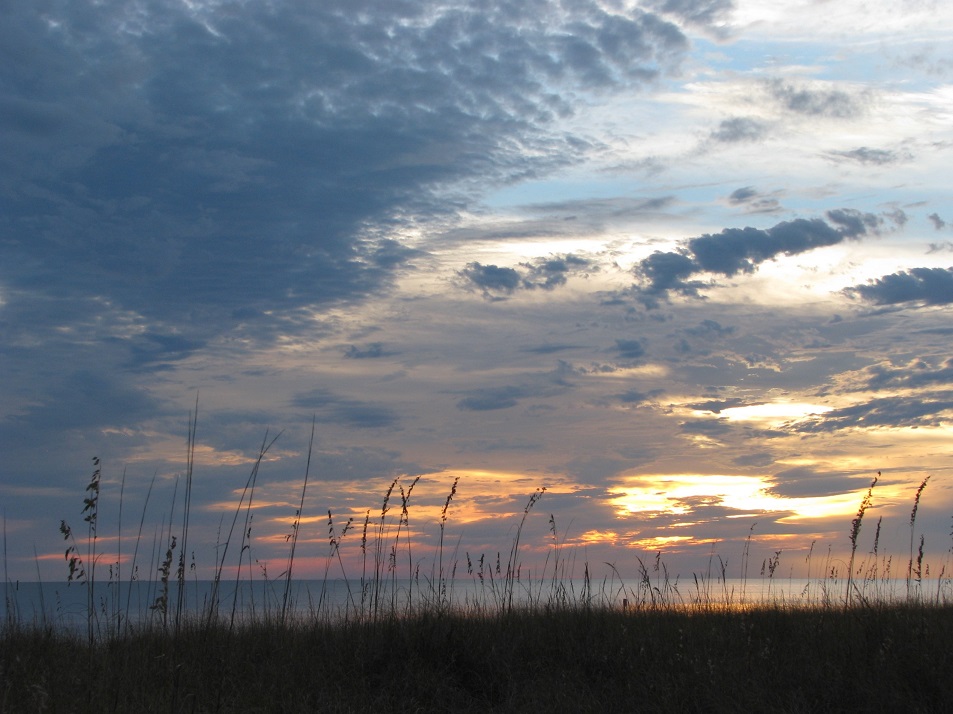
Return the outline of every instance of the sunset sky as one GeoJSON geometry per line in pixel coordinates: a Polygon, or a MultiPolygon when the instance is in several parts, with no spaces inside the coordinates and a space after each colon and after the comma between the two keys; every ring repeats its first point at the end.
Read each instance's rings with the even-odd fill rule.
{"type": "Polygon", "coordinates": [[[575,559],[633,574],[660,551],[670,570],[687,577],[718,553],[735,576],[748,534],[753,571],[780,549],[783,573],[803,571],[808,553],[846,553],[851,521],[874,476],[881,471],[858,550],[870,551],[876,519],[882,517],[881,544],[906,568],[914,494],[928,475],[915,524],[936,574],[953,545],[953,204],[953,4],[936,0],[641,0],[324,0],[317,2],[270,0],[7,0],[0,9],[0,492],[10,579],[66,578],[60,519],[84,535],[82,505],[94,457],[102,458],[101,551],[114,553],[121,489],[125,563],[154,477],[142,537],[146,553],[180,511],[190,412],[198,401],[190,548],[206,576],[263,443],[277,435],[257,474],[251,553],[274,576],[283,568],[315,423],[315,437],[298,551],[301,578],[321,574],[328,551],[328,509],[338,530],[352,516],[351,553],[367,511],[378,518],[386,489],[399,476],[394,499],[419,476],[408,509],[415,554],[429,567],[450,488],[460,478],[446,520],[446,538],[463,558],[508,551],[530,495],[545,487],[522,536],[527,564],[551,547],[550,518],[575,559]]]}

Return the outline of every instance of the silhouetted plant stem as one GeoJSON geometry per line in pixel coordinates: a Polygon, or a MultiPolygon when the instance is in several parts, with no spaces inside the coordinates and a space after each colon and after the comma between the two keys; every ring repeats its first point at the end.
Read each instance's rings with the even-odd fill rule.
{"type": "Polygon", "coordinates": [[[308,485],[315,433],[316,416],[313,416],[305,471],[302,488],[300,502],[292,528],[290,551],[285,582],[280,620],[283,625],[286,621],[287,611],[296,547],[307,489],[308,485]]]}
{"type": "Polygon", "coordinates": [[[851,601],[853,580],[853,569],[854,561],[857,545],[857,539],[861,528],[864,515],[872,500],[872,492],[882,473],[878,471],[877,477],[873,479],[867,493],[862,500],[856,516],[853,520],[850,534],[851,550],[848,566],[847,589],[845,600],[845,607],[849,607],[851,601]]]}

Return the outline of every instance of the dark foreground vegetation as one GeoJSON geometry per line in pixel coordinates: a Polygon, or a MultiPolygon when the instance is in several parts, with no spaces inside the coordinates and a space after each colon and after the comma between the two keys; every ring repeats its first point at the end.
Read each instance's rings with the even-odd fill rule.
{"type": "Polygon", "coordinates": [[[638,558],[640,577],[626,585],[613,565],[601,588],[591,581],[588,562],[579,589],[551,514],[549,554],[535,578],[523,575],[520,547],[523,525],[546,489],[535,490],[520,516],[508,554],[487,559],[444,549],[448,512],[458,484],[455,480],[440,512],[439,535],[430,564],[413,559],[409,504],[416,482],[392,481],[377,517],[366,511],[362,527],[351,517],[343,524],[328,511],[328,545],[324,585],[333,566],[340,565],[348,597],[333,611],[324,600],[295,603],[291,584],[308,480],[307,467],[283,573],[267,583],[275,597],[269,609],[238,612],[223,599],[223,572],[236,572],[235,588],[253,573],[251,503],[259,468],[270,443],[267,437],[215,556],[212,585],[202,607],[189,609],[188,548],[195,421],[192,417],[184,483],[148,559],[142,539],[145,505],[133,543],[124,547],[120,515],[112,554],[100,551],[100,471],[98,458],[83,501],[85,537],[61,520],[68,580],[85,592],[85,628],[57,627],[54,611],[44,605],[32,622],[20,612],[6,580],[6,617],[0,625],[0,712],[953,712],[953,614],[946,563],[934,568],[936,585],[925,586],[924,537],[914,552],[916,515],[927,477],[914,495],[905,572],[893,573],[893,559],[881,552],[879,519],[869,555],[858,555],[858,537],[878,479],[873,480],[850,527],[848,561],[824,560],[821,578],[807,557],[811,584],[799,598],[770,597],[781,551],[763,562],[768,598],[746,599],[751,533],[744,548],[740,597],[729,585],[724,560],[678,587],[658,553],[653,568],[638,558]],[[140,558],[152,589],[147,610],[135,611],[128,596],[98,597],[97,570],[108,573],[107,592],[119,593],[122,582],[137,583],[140,558]],[[341,553],[348,546],[357,558],[358,572],[348,578],[341,553]],[[453,599],[456,573],[471,587],[463,602],[453,599]],[[900,599],[890,585],[894,580],[906,584],[900,599]]]}
{"type": "Polygon", "coordinates": [[[673,608],[626,612],[607,608],[518,611],[483,617],[438,612],[359,623],[259,624],[235,627],[183,624],[179,632],[155,630],[94,642],[50,630],[6,628],[0,651],[0,706],[4,712],[107,712],[158,711],[187,712],[537,711],[820,712],[828,711],[953,712],[953,607],[906,604],[897,606],[805,609],[778,607],[701,612],[673,608]]]}

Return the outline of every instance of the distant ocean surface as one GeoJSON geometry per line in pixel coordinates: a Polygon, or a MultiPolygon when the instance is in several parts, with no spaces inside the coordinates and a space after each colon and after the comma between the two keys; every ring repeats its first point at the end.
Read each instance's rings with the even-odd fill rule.
{"type": "MultiPolygon", "coordinates": [[[[218,620],[257,621],[278,617],[282,611],[298,621],[313,618],[343,618],[350,614],[402,612],[446,607],[463,611],[494,613],[506,606],[582,605],[587,599],[592,605],[634,609],[654,606],[731,606],[776,604],[793,607],[844,605],[848,589],[845,579],[768,579],[650,582],[614,579],[589,583],[588,592],[584,580],[514,582],[510,592],[503,581],[468,579],[447,580],[441,589],[424,580],[388,579],[362,585],[360,580],[292,580],[285,597],[285,581],[220,581],[217,591],[212,581],[186,581],[180,607],[178,583],[170,583],[164,601],[162,583],[145,581],[96,583],[91,594],[84,583],[11,582],[4,584],[0,615],[7,623],[86,632],[91,607],[96,628],[104,633],[127,621],[132,624],[172,622],[177,615],[187,618],[207,617],[215,600],[218,620]]],[[[851,587],[852,602],[895,602],[913,599],[924,602],[953,603],[953,579],[907,583],[906,579],[857,580],[851,587]]]]}

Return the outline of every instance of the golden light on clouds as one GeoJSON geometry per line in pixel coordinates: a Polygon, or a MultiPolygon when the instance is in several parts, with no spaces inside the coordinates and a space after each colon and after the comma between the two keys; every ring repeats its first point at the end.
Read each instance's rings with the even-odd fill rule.
{"type": "Polygon", "coordinates": [[[632,542],[631,546],[642,549],[654,551],[669,549],[673,546],[683,545],[691,543],[694,544],[695,540],[690,536],[657,536],[653,537],[639,539],[632,542]]]}
{"type": "Polygon", "coordinates": [[[719,415],[731,421],[745,421],[775,423],[779,424],[788,421],[825,413],[831,411],[831,407],[803,402],[789,402],[779,401],[740,407],[725,408],[719,415]]]}
{"type": "Polygon", "coordinates": [[[825,496],[790,497],[772,493],[773,482],[768,477],[756,476],[713,474],[659,474],[630,477],[621,484],[608,490],[612,496],[610,503],[619,517],[643,514],[689,515],[701,505],[711,506],[737,511],[739,515],[758,513],[788,513],[778,521],[791,521],[811,519],[842,518],[855,513],[858,502],[858,491],[852,490],[825,496]]]}
{"type": "Polygon", "coordinates": [[[779,511],[788,509],[778,503],[779,499],[768,495],[766,490],[771,484],[763,477],[721,475],[717,474],[650,475],[628,480],[624,485],[609,490],[615,497],[610,501],[620,515],[647,513],[687,514],[693,510],[692,501],[702,499],[711,504],[747,511],[779,511]]]}

